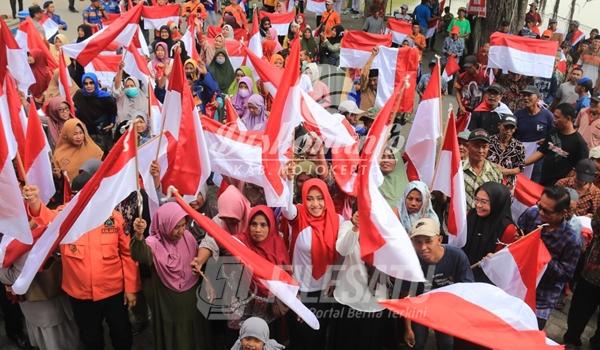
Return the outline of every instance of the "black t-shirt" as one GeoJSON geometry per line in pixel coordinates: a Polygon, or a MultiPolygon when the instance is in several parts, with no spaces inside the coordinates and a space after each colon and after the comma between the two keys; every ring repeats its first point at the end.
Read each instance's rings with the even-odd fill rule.
{"type": "Polygon", "coordinates": [[[475,111],[471,113],[471,118],[468,127],[469,130],[474,130],[478,128],[482,128],[488,132],[488,134],[493,135],[498,133],[498,123],[501,121],[500,116],[498,113],[490,111],[475,111]]]}
{"type": "Polygon", "coordinates": [[[544,143],[538,150],[544,154],[541,179],[541,184],[545,186],[553,185],[558,180],[567,176],[570,171],[574,168],[577,162],[588,157],[589,151],[587,144],[581,135],[577,132],[568,135],[564,135],[555,130],[546,139],[544,143]]]}
{"type": "Polygon", "coordinates": [[[405,282],[403,285],[405,291],[412,295],[419,295],[425,292],[459,282],[474,282],[473,274],[467,257],[462,250],[452,246],[447,245],[443,245],[445,251],[441,260],[436,264],[430,264],[420,260],[421,266],[426,279],[425,283],[415,283],[405,282]]]}

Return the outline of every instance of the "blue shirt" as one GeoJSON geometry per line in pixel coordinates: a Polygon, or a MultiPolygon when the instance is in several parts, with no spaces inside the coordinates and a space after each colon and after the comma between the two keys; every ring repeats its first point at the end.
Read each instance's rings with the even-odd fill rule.
{"type": "Polygon", "coordinates": [[[430,8],[426,5],[422,4],[419,4],[415,9],[413,13],[414,18],[418,22],[423,34],[425,35],[427,33],[428,23],[432,16],[430,8]]]}
{"type": "MultiPolygon", "coordinates": [[[[62,25],[64,30],[66,31],[68,26],[67,27],[67,23],[63,20],[62,20],[60,16],[56,14],[52,14],[50,17],[53,21],[59,25],[62,25]]],[[[68,43],[64,43],[62,44],[66,44],[68,43]]]]}
{"type": "Polygon", "coordinates": [[[576,111],[578,115],[582,108],[585,108],[590,107],[591,101],[591,97],[587,95],[585,96],[583,96],[577,99],[576,104],[576,111]]]}
{"type": "MultiPolygon", "coordinates": [[[[538,285],[536,292],[536,316],[543,319],[548,319],[557,302],[561,297],[563,288],[566,283],[572,279],[581,253],[581,245],[577,234],[567,221],[563,220],[559,227],[552,231],[547,230],[542,231],[541,238],[549,252],[552,258],[547,267],[538,285]]],[[[537,228],[537,226],[542,224],[537,206],[533,206],[525,211],[518,220],[518,226],[525,232],[530,232],[537,228]]]]}
{"type": "Polygon", "coordinates": [[[542,108],[536,115],[532,116],[529,113],[527,109],[518,110],[513,114],[517,119],[517,129],[514,135],[516,139],[522,142],[535,142],[546,138],[554,128],[554,115],[548,110],[542,108]]]}
{"type": "Polygon", "coordinates": [[[115,0],[101,0],[101,3],[107,13],[115,14],[119,14],[120,10],[119,1],[115,0]]]}

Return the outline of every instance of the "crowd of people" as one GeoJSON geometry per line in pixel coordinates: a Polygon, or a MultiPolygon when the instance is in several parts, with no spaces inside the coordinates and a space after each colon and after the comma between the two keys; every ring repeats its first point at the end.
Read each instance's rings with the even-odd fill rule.
{"type": "MultiPolygon", "coordinates": [[[[397,349],[402,346],[425,350],[429,328],[394,315],[376,301],[418,295],[456,282],[490,282],[477,263],[544,224],[541,237],[552,258],[536,289],[538,329],[543,330],[553,310],[562,308],[572,294],[564,338],[559,340],[575,350],[582,345],[582,332],[600,305],[600,37],[597,28],[584,36],[575,20],[564,34],[557,29],[557,20],[549,19],[546,30],[536,3],[531,3],[523,28],[513,35],[560,42],[552,78],[533,77],[487,68],[490,44],[478,45],[471,36],[471,20],[462,6],[455,16],[435,0],[424,0],[410,12],[406,4],[392,14],[394,19],[412,24],[412,32],[400,46],[416,47],[422,54],[416,89],[420,97],[431,79],[434,63],[424,59],[431,52],[440,53],[442,66],[455,57],[461,70],[441,83],[444,95],[455,95],[467,211],[467,243],[461,249],[448,244],[449,199],[420,180],[409,180],[401,143],[385,147],[379,164],[384,180],[379,190],[411,240],[428,282],[413,283],[386,276],[360,258],[358,200],[340,190],[331,167],[331,154],[317,134],[300,127],[295,131],[300,141],[292,165],[284,172],[295,201],[284,208],[269,208],[261,187],[214,173],[190,205],[262,257],[290,273],[299,283],[302,302],[319,318],[320,330],[312,329],[248,273],[230,267],[232,255],[169,199],[160,182],[160,164],[154,161],[150,170],[155,187],[142,189],[144,204],[140,209],[135,192],[118,206],[103,223],[71,244],[61,244],[49,258],[25,295],[14,296],[10,287],[19,275],[27,254],[0,268],[2,311],[7,334],[20,348],[59,349],[104,349],[106,322],[113,349],[131,349],[134,337],[149,328],[155,349],[397,349]],[[545,187],[537,203],[515,217],[511,211],[513,192],[521,174],[545,187]],[[213,317],[199,301],[219,299],[225,307],[220,319],[213,317]],[[164,202],[150,218],[147,192],[155,190],[164,202]],[[438,19],[438,32],[431,40],[424,37],[432,19],[438,19]],[[592,237],[582,234],[583,217],[591,218],[592,237]],[[223,266],[222,276],[209,276],[210,265],[223,266]],[[234,293],[245,283],[248,296],[234,293]]],[[[39,187],[27,184],[21,189],[35,237],[54,220],[65,203],[88,183],[118,139],[133,127],[140,147],[155,136],[148,102],[151,96],[164,103],[175,56],[179,56],[198,113],[225,123],[235,115],[249,132],[264,133],[275,98],[251,66],[234,66],[227,47],[246,41],[253,28],[250,3],[238,0],[147,1],[152,6],[180,3],[180,20],[153,30],[142,29],[149,46],[149,85],[126,73],[122,62],[111,84],[103,84],[99,78],[61,50],[62,45],[83,42],[108,23],[109,19],[141,1],[93,0],[81,11],[81,23],[65,23],[51,0],[27,9],[43,39],[43,21],[50,17],[61,29],[46,42],[54,58],[67,61],[72,97],[63,96],[59,87],[59,73],[38,50],[30,50],[27,57],[36,81],[21,98],[26,111],[32,102],[40,111],[51,153],[56,194],[47,204],[41,200],[39,187]],[[193,24],[192,43],[198,56],[193,58],[181,36],[193,24]],[[68,38],[64,30],[77,25],[77,38],[68,38]]],[[[286,35],[279,35],[267,14],[258,19],[263,58],[275,71],[287,66],[293,40],[300,40],[301,88],[329,112],[341,114],[361,140],[365,138],[377,115],[378,70],[370,67],[379,50],[374,49],[364,69],[345,69],[346,81],[338,103],[320,69],[339,65],[345,18],[364,18],[363,31],[379,34],[386,32],[386,0],[353,1],[325,0],[325,11],[316,15],[316,26],[310,26],[304,13],[309,1],[263,0],[262,9],[270,14],[297,11],[286,35]]],[[[477,345],[436,331],[437,349],[481,349],[477,345]]],[[[410,128],[410,112],[398,116],[398,128],[410,128]]],[[[593,349],[600,349],[599,327],[589,342],[593,349]]],[[[509,34],[510,22],[503,21],[497,31],[509,34]]],[[[17,1],[11,1],[14,18],[17,13],[17,1]]],[[[69,11],[76,12],[74,0],[69,1],[69,11]]]]}

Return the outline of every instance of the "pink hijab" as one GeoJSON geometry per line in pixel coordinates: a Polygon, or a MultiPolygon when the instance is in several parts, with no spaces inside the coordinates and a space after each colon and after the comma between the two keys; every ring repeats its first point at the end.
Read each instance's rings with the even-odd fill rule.
{"type": "Polygon", "coordinates": [[[190,264],[196,255],[197,251],[197,244],[195,239],[191,233],[186,229],[182,237],[177,241],[173,241],[169,239],[170,232],[174,229],[178,222],[186,216],[185,212],[177,203],[171,202],[163,205],[157,210],[152,221],[150,231],[150,236],[146,238],[146,244],[152,249],[154,266],[161,281],[166,287],[176,292],[185,292],[194,286],[198,280],[198,276],[193,273],[190,264]]]}
{"type": "MultiPolygon", "coordinates": [[[[244,196],[237,187],[230,184],[219,197],[217,201],[218,209],[218,218],[234,218],[240,220],[237,229],[233,232],[229,233],[234,234],[245,230],[248,225],[249,219],[249,215],[251,208],[250,203],[244,196]]],[[[227,231],[229,232],[224,222],[220,225],[227,231]]]]}

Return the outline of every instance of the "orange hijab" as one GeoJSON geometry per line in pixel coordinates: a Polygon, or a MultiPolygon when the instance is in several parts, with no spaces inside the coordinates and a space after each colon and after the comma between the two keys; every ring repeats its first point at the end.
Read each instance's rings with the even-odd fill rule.
{"type": "Polygon", "coordinates": [[[79,168],[84,162],[90,159],[102,159],[103,152],[98,145],[96,145],[89,135],[84,123],[80,120],[76,118],[71,118],[65,122],[60,132],[60,135],[55,149],[53,155],[55,165],[61,169],[61,171],[66,171],[71,182],[79,173],[79,168]],[[72,141],[72,136],[78,126],[81,128],[84,134],[84,141],[82,145],[78,146],[73,145],[72,141]]]}

